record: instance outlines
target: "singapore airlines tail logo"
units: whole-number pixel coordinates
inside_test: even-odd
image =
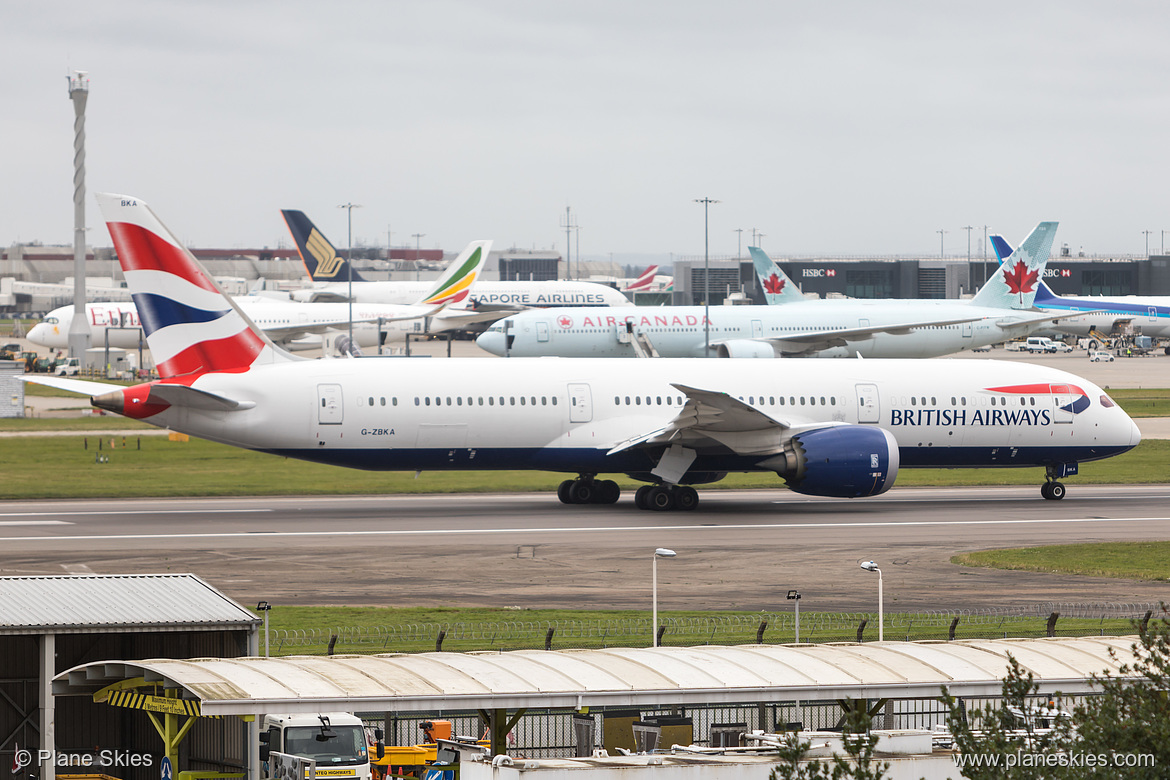
[[[334,278],[342,265],[342,259],[338,256],[330,243],[314,227],[305,246],[315,259],[317,264],[315,278]]]

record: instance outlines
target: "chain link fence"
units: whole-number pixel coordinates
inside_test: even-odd
[[[273,654],[411,653],[441,650],[458,652],[528,649],[569,649],[652,646],[651,618],[638,618],[606,620],[454,622],[293,630],[273,629],[268,634]],[[1155,603],[1065,603],[1049,602],[1029,607],[886,614],[885,639],[907,641],[1131,634],[1137,622],[1162,611]],[[763,613],[757,614],[702,617],[659,617],[664,647],[709,644],[729,645],[759,643],[777,644],[797,642],[797,624],[793,613]],[[799,636],[800,643],[872,641],[877,639],[877,613],[811,613],[800,615]]]

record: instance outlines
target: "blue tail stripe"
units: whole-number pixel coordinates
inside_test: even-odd
[[[132,296],[136,306],[141,324],[147,336],[163,328],[177,324],[210,322],[218,319],[229,313],[230,309],[212,311],[191,307],[164,296],[153,294],[136,293]]]

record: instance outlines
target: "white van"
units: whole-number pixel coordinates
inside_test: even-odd
[[[1023,350],[1032,353],[1057,353],[1057,346],[1052,340],[1046,337],[1029,337],[1026,341]]]

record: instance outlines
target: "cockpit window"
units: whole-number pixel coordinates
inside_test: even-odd
[[[49,316],[51,317],[47,317],[42,321],[46,324],[54,325],[55,324],[59,324],[59,320],[57,317],[53,317]]]
[[[1102,394],[1099,399],[1101,404],[1104,408],[1110,408],[1116,405],[1106,394]]]

